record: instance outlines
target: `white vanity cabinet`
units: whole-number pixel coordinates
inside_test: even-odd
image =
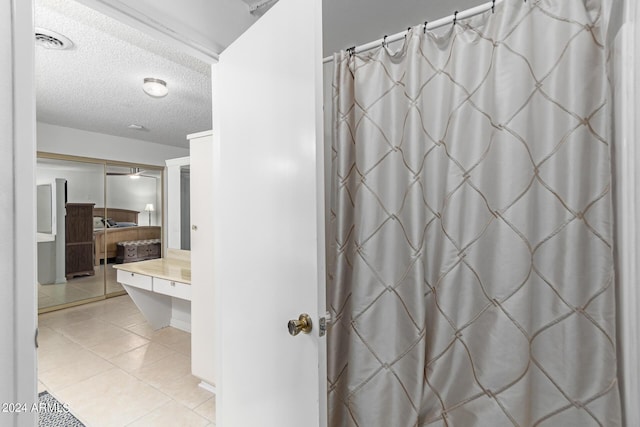
[[[153,288],[154,292],[155,292],[186,300],[191,301],[191,286],[187,284],[178,282],[173,280],[169,280],[157,278],[154,278],[153,283]]]
[[[168,326],[172,326],[191,333],[191,303],[190,264],[187,251],[169,250],[167,251],[170,257],[130,263],[119,264],[114,267],[117,271],[117,281],[121,283],[143,315],[154,329],[158,329]]]
[[[145,275],[121,270],[117,270],[117,282],[118,282],[124,285],[128,285],[137,288],[152,291],[153,287],[152,283],[153,281],[152,277]]]
[[[214,307],[215,297],[215,287],[213,281],[213,208],[213,172],[211,168],[213,156],[213,136],[211,131],[188,135],[190,143],[190,171],[191,258],[191,290],[192,300],[191,307],[192,329],[192,373],[204,382],[203,386],[210,389],[216,385],[216,342],[215,338],[216,324],[216,319]]]

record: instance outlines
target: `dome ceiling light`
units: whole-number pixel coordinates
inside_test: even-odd
[[[150,96],[156,98],[162,98],[168,94],[168,90],[166,82],[160,79],[152,78],[144,78],[143,87],[144,92]]]

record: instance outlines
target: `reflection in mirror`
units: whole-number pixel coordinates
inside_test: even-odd
[[[104,295],[104,282],[103,273],[99,266],[94,266],[93,247],[93,207],[104,202],[104,165],[55,159],[37,158],[37,189],[38,241],[38,309],[71,303]],[[44,232],[50,228],[50,233]]]
[[[190,245],[191,241],[190,237],[191,233],[190,228],[190,165],[180,166],[180,231],[181,229],[180,240],[181,244],[179,249],[186,250],[190,250]]]
[[[116,262],[129,262],[134,260],[118,259],[117,247],[119,242],[161,239],[162,209],[162,169],[157,167],[146,170],[139,167],[126,167],[110,165],[105,161],[87,159],[87,161],[50,158],[45,154],[40,154],[37,161],[37,171],[38,303],[39,310],[49,311],[70,304],[123,293],[123,288],[116,282],[116,272],[113,266]],[[147,256],[161,256],[161,243],[156,243],[157,252]]]
[[[191,242],[190,237],[191,230],[190,219],[190,157],[182,157],[173,159],[166,160],[167,170],[167,247],[173,249],[190,250],[190,246]]]
[[[42,234],[55,236],[56,232],[56,191],[55,182],[38,184],[36,193],[37,201],[37,233]],[[47,236],[43,236],[45,239]]]
[[[106,287],[107,295],[124,291],[122,287],[116,280],[116,275],[113,264],[135,262],[161,257],[162,213],[162,170],[157,170],[107,165],[106,182],[106,206],[102,208],[104,229],[96,234],[96,243],[100,248],[100,252],[97,256],[102,264],[106,266]]]

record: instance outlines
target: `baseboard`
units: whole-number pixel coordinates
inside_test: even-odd
[[[216,387],[210,384],[203,381],[202,381],[197,385],[202,388],[214,394],[216,394]]]
[[[180,319],[171,318],[170,322],[170,326],[181,330],[186,332],[191,333],[191,323]]]

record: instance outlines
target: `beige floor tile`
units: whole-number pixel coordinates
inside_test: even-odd
[[[194,412],[206,418],[210,421],[215,423],[216,419],[216,400],[215,396],[210,399],[206,401],[194,409]]]
[[[39,378],[45,385],[49,389],[56,391],[102,373],[113,368],[111,363],[85,349],[70,354],[64,363],[60,363],[55,369],[50,369],[40,372]]]
[[[186,334],[173,342],[164,344],[169,348],[177,352],[190,357],[191,355],[191,334]]]
[[[115,303],[105,306],[107,309],[100,313],[95,316],[108,321],[119,320],[118,317],[124,317],[135,314],[140,314],[138,308],[134,305],[129,305]]]
[[[116,315],[108,317],[101,318],[115,325],[126,328],[126,327],[138,325],[147,323],[145,317],[134,307],[130,312],[118,311]]]
[[[89,427],[134,425],[139,426],[196,426],[215,425],[215,401],[212,394],[198,386],[199,380],[191,375],[191,334],[169,327],[154,331],[146,321],[128,295],[126,295],[39,316],[39,391],[46,389],[60,400],[69,404],[74,414]],[[92,278],[83,278],[85,284],[90,282]],[[63,297],[66,291],[57,290]]]
[[[59,369],[60,366],[69,365],[71,361],[77,360],[79,356],[85,349],[79,345],[63,337],[55,346],[41,342],[37,351],[38,363],[38,369],[39,373],[44,373],[55,369]]]
[[[128,372],[131,372],[139,370],[144,366],[152,364],[164,358],[174,355],[175,352],[160,344],[150,343],[122,354],[110,359],[110,362]]]
[[[91,319],[92,317],[90,313],[77,310],[68,309],[42,314],[38,316],[38,326],[46,326],[56,330],[58,327]]]
[[[102,342],[125,336],[130,333],[105,321],[99,319],[91,318],[91,319],[58,327],[57,330],[73,341],[88,348],[96,345]]]
[[[132,299],[127,295],[121,295],[123,296],[112,297],[114,298],[109,298],[103,302],[106,304],[109,305],[117,306],[121,306],[136,307],[136,306]]]
[[[152,342],[165,345],[169,345],[178,343],[182,343],[186,340],[190,340],[191,335],[187,332],[171,327],[167,327],[158,330],[154,332],[151,338]]]
[[[96,345],[89,348],[92,352],[106,359],[110,359],[119,355],[140,347],[149,343],[148,340],[133,333],[127,332],[127,335],[110,340],[106,340]]]
[[[69,405],[72,411],[80,416],[90,427],[122,427],[142,417],[167,403],[170,399],[162,393],[119,369],[116,368],[78,383],[59,391],[58,396]]]
[[[131,326],[126,327],[126,329],[132,332],[149,339],[152,339],[156,331],[145,321],[145,323],[143,323]]]
[[[77,306],[70,309],[71,310],[75,310],[79,312],[83,313],[91,318],[98,318],[100,314],[108,311],[112,308],[108,303],[109,300],[103,300],[91,303],[84,305]],[[66,311],[66,309],[62,311]]]
[[[42,382],[38,381],[37,389],[37,393],[40,393],[47,390],[45,386]]]
[[[173,399],[190,409],[193,409],[199,406],[208,400],[213,396],[211,392],[199,387],[200,380],[189,374],[182,377],[163,381],[162,386],[158,388]]]
[[[175,353],[156,362],[144,365],[139,369],[131,373],[137,377],[155,387],[159,389],[169,385],[183,377],[191,374],[190,359],[186,356],[173,352]]]
[[[38,342],[39,346],[44,346],[48,350],[54,350],[60,347],[64,347],[74,343],[70,339],[66,337],[62,334],[47,326],[38,326]]]
[[[127,427],[174,427],[178,426],[183,427],[205,427],[210,421],[197,414],[180,404],[172,401],[128,425]]]

